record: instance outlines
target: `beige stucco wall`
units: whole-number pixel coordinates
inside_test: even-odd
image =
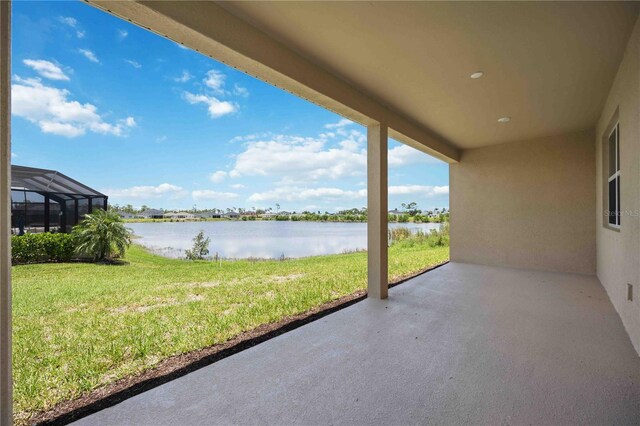
[[[636,349],[640,354],[640,219],[638,215],[640,207],[640,34],[640,24],[636,22],[636,26],[628,44],[624,57],[597,126],[595,137],[596,159],[596,190],[597,198],[596,209],[597,275],[607,291],[627,330]],[[603,204],[603,186],[604,185],[602,139],[617,113],[620,127],[621,208],[623,212],[620,232],[604,227]],[[627,283],[634,285],[634,301],[627,301]]]
[[[451,260],[456,261],[481,264],[589,274],[594,274],[596,269],[595,223],[592,216],[595,206],[595,152],[593,131],[584,131],[570,134],[463,151],[460,163],[450,165],[451,249]]]

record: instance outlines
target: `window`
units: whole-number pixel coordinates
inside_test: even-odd
[[[85,215],[89,213],[89,204],[90,200],[86,198],[82,198],[84,199],[78,199],[77,202],[77,209],[78,207],[77,213],[78,215],[77,220],[79,221],[84,220],[85,216]]]
[[[26,211],[26,225],[30,232],[43,232],[45,227],[45,196],[36,192],[26,191],[26,205],[25,203]]]
[[[92,212],[94,212],[98,209],[104,209],[104,203],[105,199],[102,197],[98,197],[96,198],[92,198],[91,200],[92,208]]]
[[[619,141],[619,124],[616,124],[608,137],[608,207],[607,216],[609,225],[617,228],[621,225],[620,202],[620,164]]]
[[[49,228],[50,232],[59,232],[62,228],[63,223],[61,223],[62,210],[59,202],[51,198],[49,200]]]
[[[64,212],[65,218],[65,228],[66,232],[71,232],[72,228],[77,224],[76,216],[77,208],[76,199],[68,199],[65,203],[65,208]]]
[[[25,212],[26,203],[25,190],[11,190],[11,199],[12,203],[11,208],[11,225],[13,234],[23,234],[25,229],[26,221],[26,210]]]

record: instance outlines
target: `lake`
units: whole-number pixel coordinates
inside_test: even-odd
[[[366,249],[367,243],[367,223],[298,222],[284,221],[211,221],[209,222],[168,222],[126,223],[127,227],[133,230],[136,236],[135,242],[144,246],[156,253],[170,257],[183,257],[185,249],[191,248],[193,244],[192,240],[201,229],[211,240],[209,248],[211,257],[217,253],[222,258],[278,258],[282,256],[292,258],[341,253],[351,251]],[[408,223],[391,223],[389,228],[404,227],[416,232],[420,230],[427,231],[440,228],[440,224],[432,223],[419,224]]]

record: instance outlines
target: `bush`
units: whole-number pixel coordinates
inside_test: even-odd
[[[207,255],[209,255],[209,251],[208,247],[210,243],[210,238],[204,236],[204,231],[201,230],[194,238],[193,241],[194,244],[191,250],[185,250],[185,255],[188,260],[204,260]]]
[[[389,239],[390,245],[398,244],[401,246],[406,248],[413,247],[418,244],[427,244],[431,247],[448,247],[450,242],[449,235],[449,223],[445,222],[440,228],[439,230],[433,229],[429,232],[425,232],[419,229],[416,233],[412,233],[409,229],[400,227],[400,228],[389,229]]]
[[[12,236],[12,264],[16,265],[20,264],[46,262],[63,262],[72,260],[75,256],[77,242],[75,238],[72,234],[57,233],[39,233],[37,234],[27,234],[20,236]]]
[[[408,238],[412,235],[411,231],[407,228],[403,227],[399,227],[395,228],[390,228],[388,232],[389,232],[389,238],[392,243],[400,241]]]
[[[73,232],[77,241],[77,249],[78,253],[91,257],[94,261],[101,261],[110,260],[115,257],[123,256],[126,249],[131,244],[131,231],[125,227],[123,222],[119,215],[112,211],[107,211],[99,209],[92,213],[85,215],[85,219],[75,226]]]

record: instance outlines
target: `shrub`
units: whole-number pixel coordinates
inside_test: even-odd
[[[449,246],[449,223],[445,222],[438,230],[432,229],[429,233],[419,230],[415,233],[411,233],[409,229],[403,227],[391,229],[389,231],[389,239],[390,245],[398,244],[403,247],[413,247],[417,244],[427,244],[431,247],[445,247]]]
[[[45,262],[63,262],[72,260],[75,255],[77,242],[74,235],[61,233],[41,233],[37,234],[27,234],[20,236],[12,236],[12,262],[14,265],[19,264]]]
[[[410,230],[408,228],[402,227],[397,227],[395,228],[390,228],[389,231],[389,237],[392,243],[403,240],[408,238],[412,235]]]
[[[97,261],[109,260],[116,256],[122,256],[131,242],[131,231],[125,227],[123,222],[119,215],[112,211],[98,210],[90,214],[85,215],[85,219],[75,227],[73,232],[78,241],[77,250],[79,254],[88,256]]]
[[[185,250],[185,255],[188,260],[204,260],[209,253],[208,247],[210,243],[210,238],[204,236],[204,231],[201,230],[196,236],[193,240],[193,246],[191,250]]]

